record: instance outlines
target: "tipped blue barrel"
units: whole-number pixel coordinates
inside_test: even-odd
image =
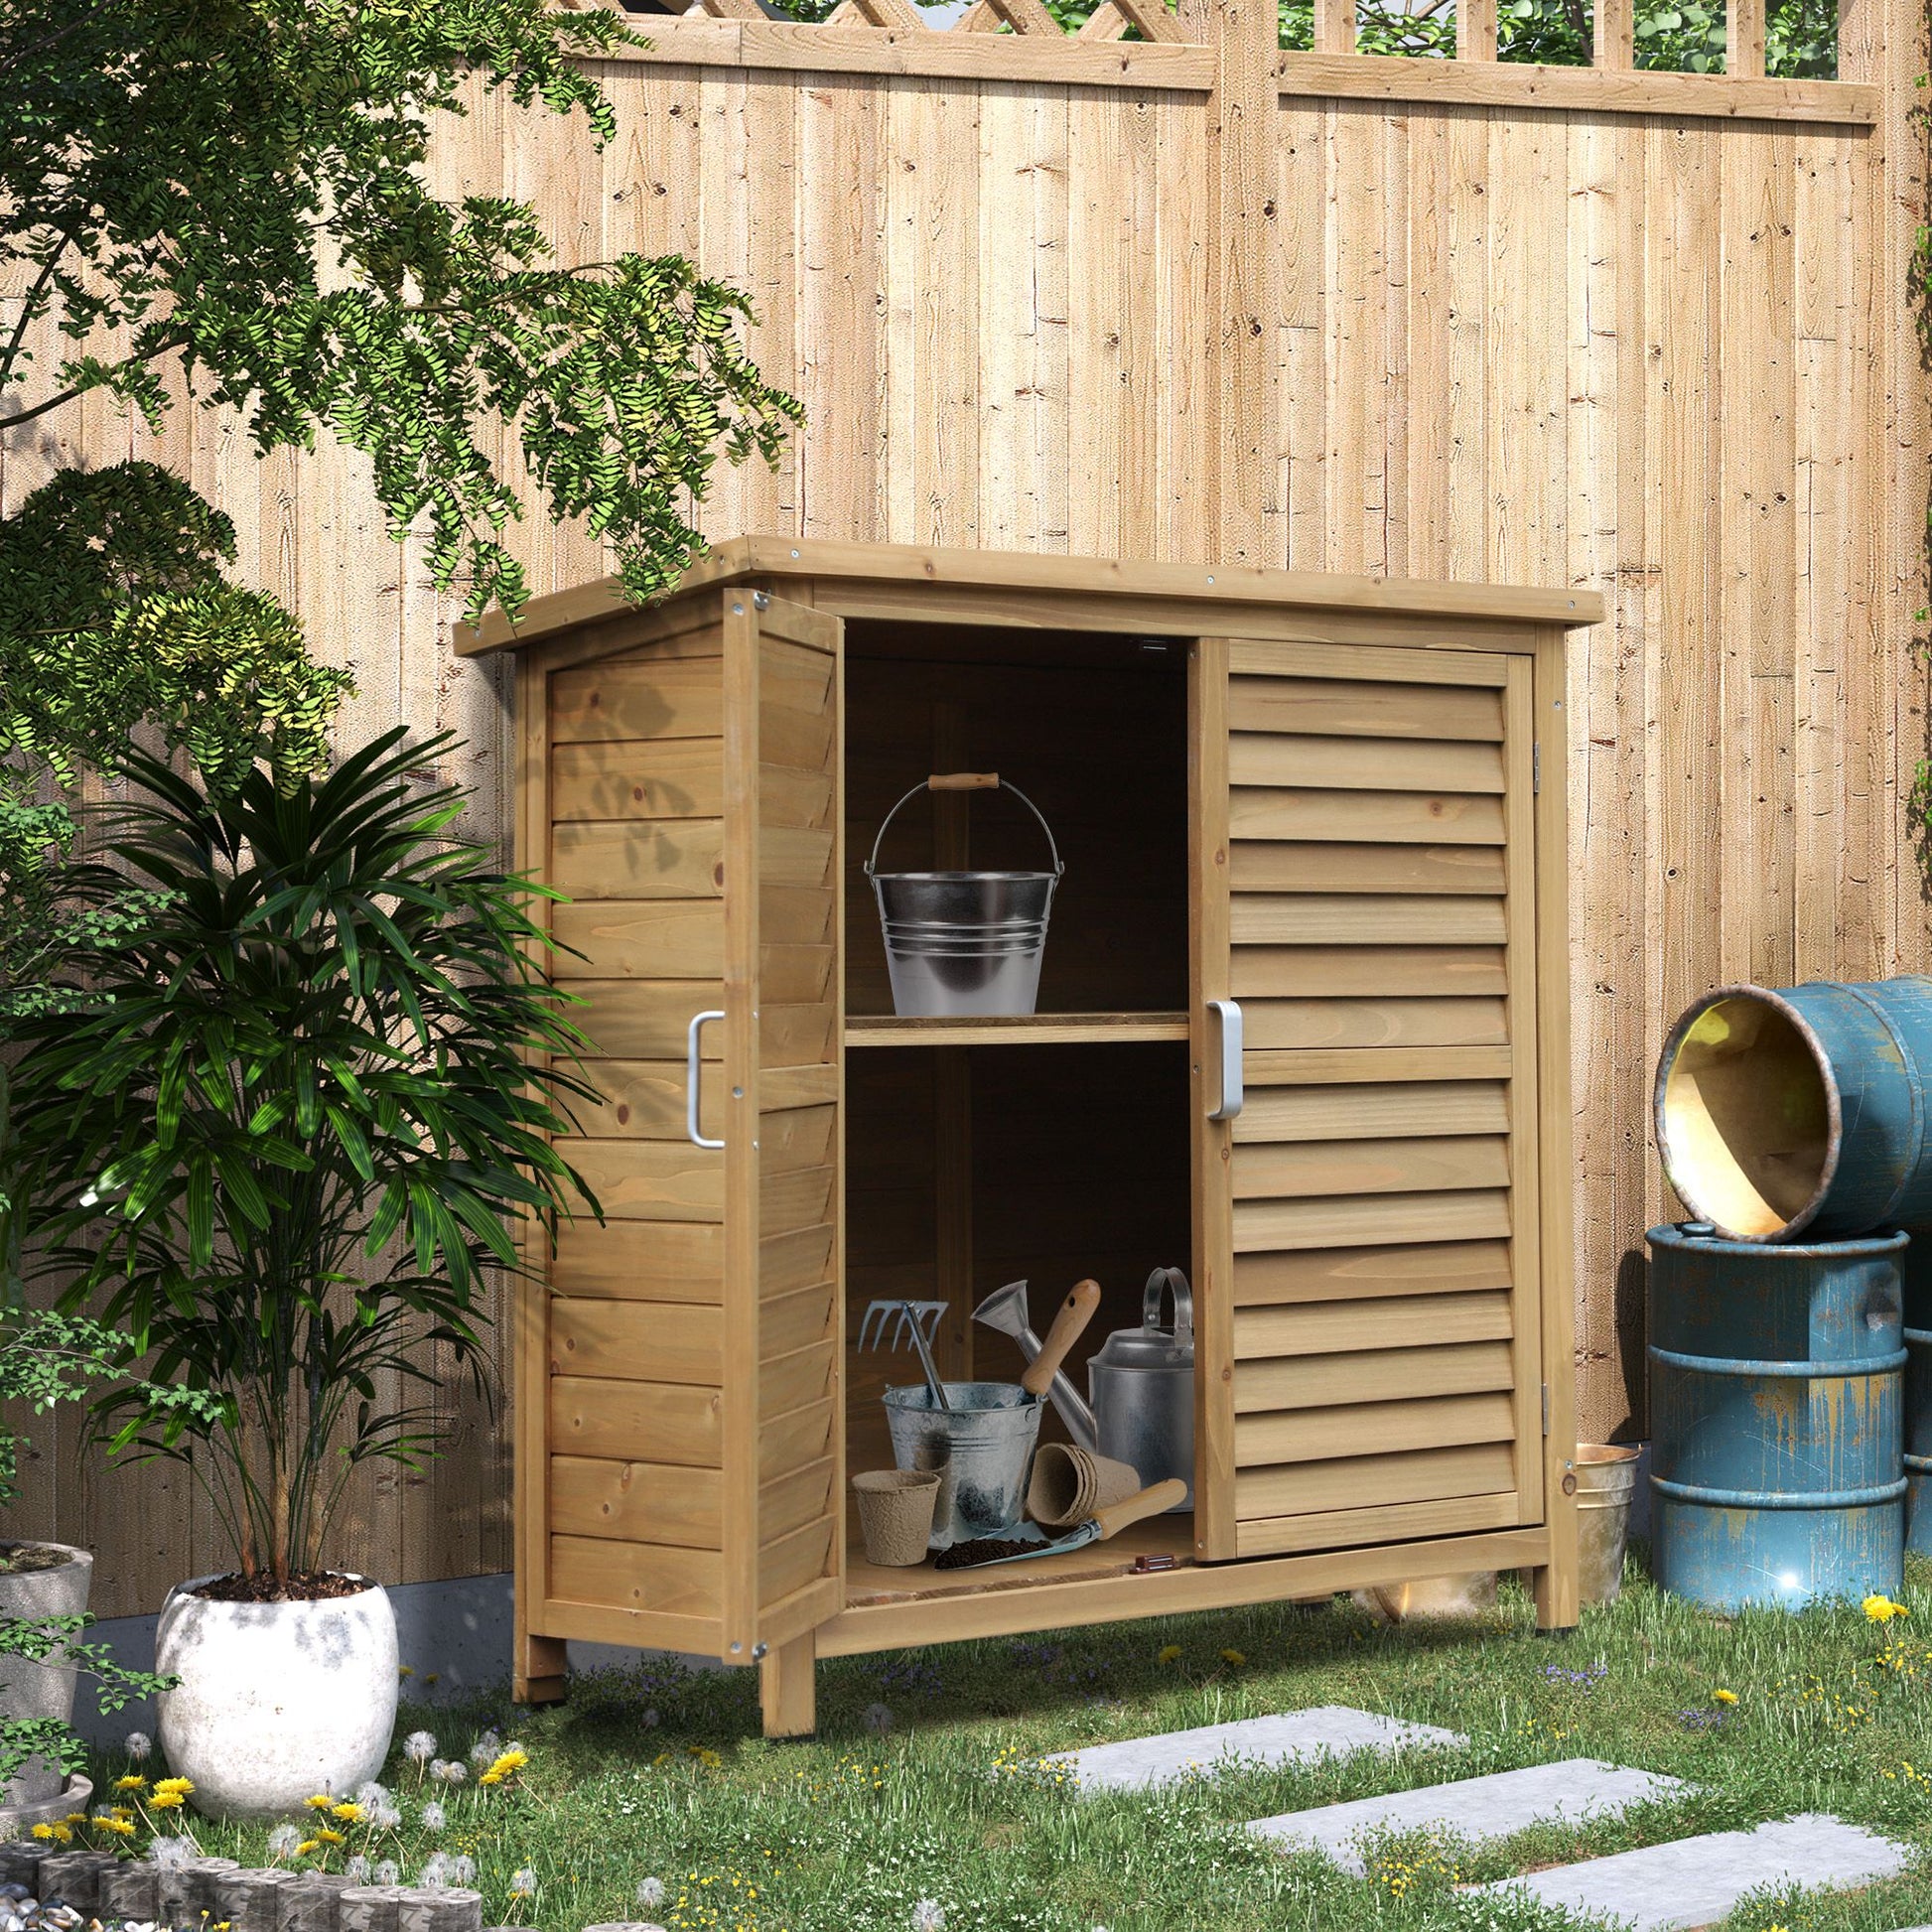
[[[1669,1035],[1658,1068],[1654,1103],[1660,1154],[1673,1186],[1694,1216],[1738,1242],[1786,1241],[1803,1231],[1812,1240],[1855,1238],[1878,1229],[1932,1227],[1932,978],[1913,976],[1866,984],[1817,982],[1782,990],[1740,985],[1720,989],[1688,1009]]]
[[[1649,1351],[1652,1431],[1653,1568],[1666,1589],[1726,1611],[1753,1603],[1796,1608],[1819,1599],[1894,1592],[1902,1586],[1905,1482],[1901,1462],[1903,1366],[1900,1259],[1906,1235],[1816,1245],[1737,1243],[1684,1226],[1650,1230]]]

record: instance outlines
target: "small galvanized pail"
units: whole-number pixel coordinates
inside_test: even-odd
[[[885,817],[864,870],[874,887],[881,917],[896,1014],[901,1017],[1025,1016],[1034,1014],[1051,900],[1063,870],[1049,826],[1026,794],[994,773],[935,774],[906,792]],[[885,874],[876,870],[884,837],[897,811],[922,791],[968,791],[1006,789],[1032,812],[1045,833],[1051,858],[1050,872],[953,870]]]
[[[883,1394],[897,1466],[903,1470],[936,1470],[941,1478],[928,1548],[940,1552],[955,1543],[997,1536],[1007,1531],[1022,1518],[1028,1475],[1044,1404],[1015,1383],[947,1381],[943,1385],[951,1409],[940,1411],[925,1384],[888,1387]]]

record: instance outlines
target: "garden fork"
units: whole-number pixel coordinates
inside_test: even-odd
[[[882,1346],[896,1350],[903,1345],[908,1334],[917,1353],[936,1408],[950,1412],[950,1404],[935,1366],[930,1347],[930,1336],[949,1305],[944,1301],[916,1301],[886,1298],[870,1302],[862,1319],[859,1347]]]

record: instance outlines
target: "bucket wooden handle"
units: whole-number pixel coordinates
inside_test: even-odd
[[[1065,1356],[1086,1325],[1097,1308],[1101,1295],[1099,1284],[1089,1278],[1077,1284],[1062,1304],[1038,1353],[1022,1376],[1022,1387],[1032,1396],[1039,1398],[1045,1395]]]
[[[1186,1493],[1186,1483],[1178,1478],[1168,1478],[1144,1489],[1118,1503],[1097,1510],[1094,1520],[1099,1524],[1101,1540],[1105,1540],[1130,1525],[1165,1512],[1182,1500]]]
[[[999,774],[989,772],[961,772],[948,774],[933,774],[928,776],[927,787],[932,792],[965,791],[999,788]]]

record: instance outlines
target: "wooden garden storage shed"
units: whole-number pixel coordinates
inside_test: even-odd
[[[603,1102],[568,1148],[608,1217],[569,1225],[522,1298],[516,1357],[517,1696],[558,1696],[570,1637],[759,1661],[767,1731],[811,1728],[813,1657],[1289,1596],[1467,1570],[1532,1567],[1544,1625],[1576,1620],[1564,783],[1564,633],[1602,615],[1594,594],[778,539],[720,543],[656,609],[627,608],[609,580],[536,601],[514,633],[494,619],[458,648],[518,650],[518,865],[568,896],[552,912],[556,977],[581,995]],[[908,1357],[859,1351],[857,1311],[876,1295],[942,1299],[941,1372],[1018,1378],[1020,1357],[967,1316],[993,1287],[1028,1277],[1039,1323],[1079,1275],[1107,1292],[1084,1346],[1134,1321],[1150,1267],[1184,1266],[1197,1297],[1195,1506],[1070,1556],[989,1571],[871,1568],[847,1505],[847,1471],[891,1465],[879,1391],[916,1377]],[[1033,1019],[896,1019],[864,860],[892,800],[930,771],[1002,772],[1040,806],[1066,861]],[[1036,865],[1036,824],[944,792],[894,827],[897,864]],[[1223,1068],[1227,1004],[1244,1020],[1244,1049]]]

